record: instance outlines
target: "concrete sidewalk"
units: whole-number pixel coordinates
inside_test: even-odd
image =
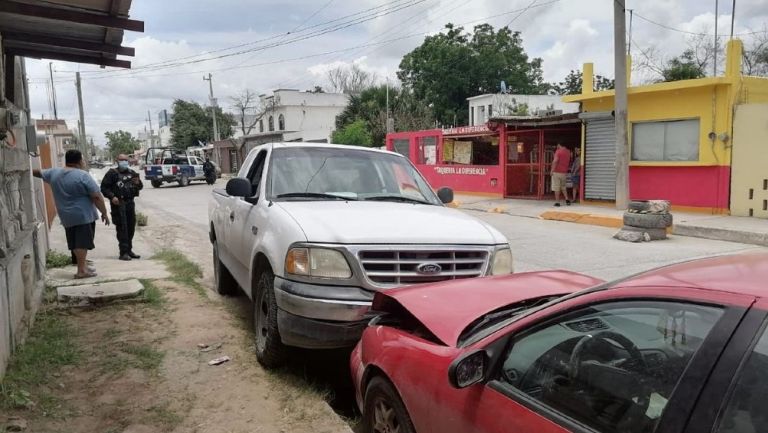
[[[542,219],[617,228],[623,226],[623,212],[609,206],[576,203],[570,206],[554,207],[552,201],[525,200],[519,199],[494,199],[465,195],[456,195],[453,206],[461,209],[504,214],[513,216]],[[675,219],[671,234],[764,246],[768,246],[768,220],[756,218],[677,212],[672,211]]]

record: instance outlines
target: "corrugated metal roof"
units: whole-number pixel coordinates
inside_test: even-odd
[[[144,22],[128,18],[132,0],[2,0],[0,4],[0,33],[3,39],[3,46],[7,55],[98,64],[103,66],[130,67],[130,61],[116,59],[118,55],[134,56],[134,49],[121,46],[125,30],[144,32]]]

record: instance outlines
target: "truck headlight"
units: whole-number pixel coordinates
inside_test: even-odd
[[[285,267],[286,273],[295,275],[331,279],[347,279],[351,277],[352,273],[348,263],[342,253],[336,250],[324,248],[303,248],[293,248],[287,253]]]
[[[513,272],[513,257],[510,248],[504,248],[496,251],[494,255],[492,268],[491,273],[493,275],[500,275],[509,274]]]

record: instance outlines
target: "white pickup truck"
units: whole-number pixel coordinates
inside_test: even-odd
[[[236,178],[229,180],[225,190],[215,189],[209,205],[210,230],[217,292],[234,295],[240,287],[253,301],[257,359],[265,366],[274,367],[283,363],[288,355],[288,346],[307,348],[336,348],[354,346],[367,322],[374,292],[398,286],[512,273],[512,253],[505,237],[489,225],[464,213],[442,205],[453,200],[453,192],[445,187],[435,193],[413,165],[403,156],[389,152],[355,147],[305,143],[263,145],[251,151]]]

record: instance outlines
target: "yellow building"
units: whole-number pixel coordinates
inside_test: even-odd
[[[662,83],[628,88],[628,127],[630,146],[630,198],[635,200],[650,199],[669,199],[676,208],[693,209],[715,213],[726,213],[732,209],[733,214],[768,217],[768,179],[768,155],[765,138],[768,131],[768,106],[759,103],[768,103],[768,79],[741,75],[742,42],[732,39],[727,46],[726,70],[724,76]],[[615,164],[614,91],[593,92],[592,64],[585,64],[582,94],[563,97],[564,102],[581,102],[581,117],[584,121],[582,148],[584,172],[584,199],[589,200],[615,200]]]

